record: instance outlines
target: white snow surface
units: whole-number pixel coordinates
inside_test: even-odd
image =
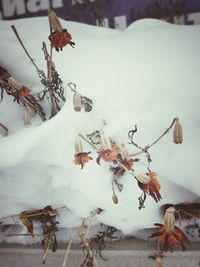
[[[60,75],[65,89],[66,102],[60,112],[50,120],[42,122],[39,116],[33,117],[31,126],[24,126],[22,114],[23,110],[11,97],[4,94],[4,98],[0,105],[0,122],[8,127],[10,134],[6,137],[0,136],[0,217],[16,214],[24,210],[42,208],[47,205],[55,207],[66,206],[67,210],[59,216],[60,225],[64,227],[74,227],[97,206],[104,210],[95,221],[114,226],[127,235],[140,229],[152,227],[155,222],[162,222],[159,212],[159,207],[166,203],[192,202],[199,199],[200,187],[199,171],[200,157],[200,128],[199,111],[200,89],[200,26],[181,26],[173,25],[157,20],[145,19],[136,22],[123,32],[61,20],[63,28],[67,28],[76,44],[75,48],[68,46],[60,52],[53,51],[53,60]],[[171,132],[150,149],[152,161],[151,170],[157,172],[161,187],[162,200],[157,204],[149,195],[144,209],[138,210],[138,197],[142,194],[134,178],[128,172],[119,180],[123,185],[123,192],[117,192],[119,202],[116,206],[112,201],[112,174],[109,170],[109,164],[102,160],[100,166],[96,164],[97,153],[88,144],[84,143],[85,152],[91,151],[93,160],[82,169],[73,163],[74,155],[74,140],[78,133],[85,135],[101,129],[110,137],[118,143],[126,143],[130,153],[137,152],[136,148],[128,144],[128,133],[137,123],[138,131],[135,135],[135,141],[142,146],[152,143],[169,126],[174,117],[179,117],[184,131],[184,141],[182,145],[173,145]],[[44,89],[35,70],[19,44],[9,25],[15,25],[26,47],[40,69],[46,70],[46,65],[41,48],[43,40],[48,44],[49,27],[47,18],[41,17],[0,22],[0,65],[9,70],[12,76],[31,89],[33,94]],[[75,112],[72,103],[73,94],[67,85],[68,81],[75,83],[79,92],[95,101],[92,112]],[[134,166],[136,172],[146,172],[147,164],[144,154]]]

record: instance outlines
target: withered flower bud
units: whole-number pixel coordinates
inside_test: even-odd
[[[164,218],[164,225],[166,232],[172,232],[174,230],[175,222],[175,218],[174,214],[176,210],[174,209],[176,208],[171,207],[167,209],[166,210]]]
[[[114,204],[118,204],[118,198],[116,194],[114,193],[113,192],[112,199],[114,203]]]
[[[48,17],[50,26],[52,30],[56,32],[59,31],[57,32],[62,32],[62,30],[63,30],[60,22],[58,17],[54,11],[53,10],[49,10],[48,13]]]
[[[76,112],[80,112],[81,111],[82,99],[81,95],[77,92],[75,90],[73,97],[73,103],[74,109]]]
[[[183,141],[183,133],[181,123],[180,125],[179,120],[177,117],[176,120],[173,130],[173,142],[176,144],[181,144]]]
[[[77,135],[75,141],[75,154],[82,153],[83,151],[82,139],[81,138],[79,135]]]
[[[146,174],[141,172],[142,173],[135,173],[134,175],[135,177],[140,183],[145,184],[149,184],[151,180]]]
[[[102,149],[107,150],[107,149],[111,149],[111,143],[109,137],[105,134],[103,130],[100,130],[100,140]]]
[[[122,159],[128,161],[130,158],[127,148],[125,145],[126,144],[121,144],[120,151],[120,152]]]

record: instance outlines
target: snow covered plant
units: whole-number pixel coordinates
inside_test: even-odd
[[[31,110],[32,111],[40,116],[43,121],[47,119],[47,115],[42,106],[42,103],[46,100],[50,100],[51,113],[50,118],[54,116],[60,109],[61,105],[60,101],[65,101],[64,92],[62,85],[63,83],[58,73],[52,60],[52,49],[54,48],[58,51],[62,51],[63,47],[69,44],[74,47],[75,43],[71,41],[71,36],[66,29],[63,29],[61,25],[57,16],[54,11],[50,10],[48,14],[50,29],[50,34],[48,38],[50,41],[50,53],[48,52],[45,41],[42,44],[42,48],[47,66],[47,75],[45,75],[45,72],[38,67],[33,59],[28,52],[23,43],[15,26],[13,24],[11,27],[23,49],[38,73],[39,78],[41,82],[44,87],[44,89],[38,93],[31,94],[31,89],[17,81],[7,70],[0,66],[0,101],[4,100],[3,99],[3,93],[5,92],[9,95],[13,96],[15,101],[19,104],[24,108],[24,124],[30,124],[30,118],[29,114]]]
[[[113,195],[112,193],[112,199],[115,204],[118,204],[118,198],[114,186],[116,184],[120,192],[122,190],[123,186],[118,183],[117,179],[123,175],[125,171],[134,177],[137,181],[139,187],[142,191],[142,195],[138,198],[139,202],[139,209],[144,208],[144,205],[147,195],[151,196],[156,202],[160,201],[162,198],[160,192],[161,186],[157,178],[157,173],[150,170],[150,164],[152,160],[150,156],[149,149],[154,145],[174,127],[173,130],[173,142],[176,144],[180,144],[183,142],[183,138],[182,127],[180,123],[178,118],[174,118],[170,126],[166,129],[162,135],[158,138],[150,145],[143,147],[140,146],[134,142],[133,137],[137,130],[136,125],[134,130],[129,131],[128,136],[130,141],[129,143],[137,147],[141,151],[134,154],[130,154],[127,148],[124,143],[118,146],[116,142],[107,136],[105,132],[102,130],[97,131],[92,134],[88,135],[89,138],[84,137],[82,134],[78,134],[75,141],[75,146],[74,163],[81,166],[82,170],[86,163],[88,163],[94,159],[91,156],[91,151],[86,152],[83,148],[83,141],[89,144],[94,149],[97,151],[98,155],[96,159],[96,162],[99,166],[101,159],[111,164],[110,169],[113,173],[112,186]],[[148,164],[147,168],[148,172],[147,173],[139,172],[135,172],[133,168],[134,164],[140,160],[136,157],[143,153],[147,154],[146,156]],[[93,140],[93,136],[95,136],[95,143]]]

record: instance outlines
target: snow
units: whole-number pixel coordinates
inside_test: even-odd
[[[199,176],[200,142],[199,99],[200,77],[199,73],[200,63],[200,26],[178,26],[155,20],[146,19],[135,22],[123,32],[61,20],[63,28],[67,28],[76,44],[74,49],[69,46],[65,47],[61,53],[53,52],[53,60],[64,83],[66,102],[61,111],[53,118],[43,123],[38,115],[32,119],[30,126],[24,126],[21,107],[14,102],[11,97],[5,95],[0,107],[0,121],[10,130],[7,137],[0,136],[0,217],[16,214],[24,210],[42,208],[48,204],[54,207],[67,206],[67,211],[61,214],[60,223],[61,227],[74,227],[96,207],[102,208],[103,212],[97,216],[97,221],[114,226],[126,234],[130,234],[143,228],[151,228],[155,222],[162,222],[158,209],[165,203],[191,202],[199,199],[200,180]],[[152,160],[151,169],[157,172],[161,187],[162,200],[157,204],[150,196],[146,199],[145,209],[138,210],[138,198],[142,193],[132,176],[128,172],[119,180],[123,185],[123,192],[116,192],[120,202],[116,205],[112,202],[112,174],[109,170],[109,164],[102,161],[100,166],[95,163],[97,153],[88,144],[84,143],[84,151],[92,151],[93,162],[87,163],[83,169],[73,163],[75,138],[78,133],[85,135],[101,129],[118,144],[126,143],[130,154],[138,151],[128,143],[128,133],[137,123],[138,131],[135,135],[135,141],[142,146],[152,143],[169,126],[174,117],[179,117],[184,131],[184,141],[182,145],[173,145],[171,132],[150,150]],[[2,21],[0,25],[1,40],[0,45],[1,66],[7,69],[18,80],[32,89],[32,94],[41,91],[43,87],[33,66],[29,61],[9,25],[15,25],[26,47],[40,69],[47,70],[41,49],[43,40],[49,45],[48,37],[49,33],[47,18],[40,18],[22,19],[14,21]],[[92,112],[75,112],[72,103],[73,94],[66,83],[74,82],[79,92],[93,100],[94,104]],[[147,165],[144,154],[135,165],[135,171],[146,172]]]

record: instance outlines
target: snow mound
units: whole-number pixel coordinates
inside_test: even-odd
[[[61,111],[49,121],[42,122],[39,117],[33,118],[31,126],[23,126],[22,108],[14,102],[11,97],[5,95],[0,107],[0,120],[9,130],[9,137],[0,136],[0,196],[1,200],[0,217],[18,213],[24,210],[43,207],[48,204],[57,207],[65,205],[69,212],[63,215],[62,226],[74,227],[96,207],[104,209],[98,217],[98,221],[115,227],[127,234],[143,228],[152,227],[155,222],[160,222],[159,207],[166,203],[191,202],[199,198],[200,181],[199,177],[200,141],[199,103],[200,91],[200,41],[200,27],[175,26],[161,21],[145,19],[133,24],[124,32],[65,21],[61,21],[63,28],[67,28],[76,44],[74,49],[69,46],[65,47],[61,53],[53,52],[53,60],[62,79],[66,97],[66,102]],[[152,160],[151,169],[157,172],[161,187],[162,200],[157,204],[150,196],[146,201],[145,209],[138,210],[138,197],[142,194],[131,174],[127,173],[118,181],[123,185],[123,191],[117,193],[120,202],[116,206],[112,201],[112,174],[109,170],[109,164],[102,162],[100,166],[95,164],[96,152],[88,145],[84,143],[85,151],[92,151],[93,161],[87,164],[82,170],[73,163],[75,138],[78,133],[86,135],[96,130],[104,129],[108,136],[120,143],[126,143],[131,154],[137,151],[128,142],[128,133],[137,123],[138,131],[135,135],[136,142],[142,146],[150,144],[169,126],[174,117],[180,118],[184,132],[184,141],[182,145],[173,145],[170,134],[166,136],[150,150]],[[33,94],[43,89],[35,71],[10,28],[11,23],[15,25],[26,47],[40,69],[47,70],[41,49],[43,40],[48,44],[48,22],[46,18],[35,18],[1,22],[0,27],[1,42],[0,47],[1,66],[7,69],[17,80],[31,88]],[[74,112],[72,101],[72,93],[67,85],[68,81],[75,83],[79,92],[93,100],[94,107],[91,113]],[[135,170],[145,172],[147,167],[145,156],[141,156],[141,161],[135,164]]]

